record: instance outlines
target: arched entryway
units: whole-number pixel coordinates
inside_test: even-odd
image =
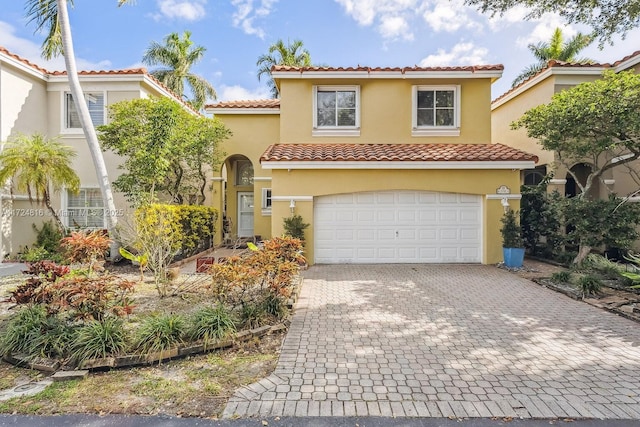
[[[222,170],[222,175],[224,184],[223,223],[223,236],[225,240],[235,240],[239,238],[249,238],[254,236],[254,170],[252,162],[246,157],[242,155],[232,155],[225,160]]]

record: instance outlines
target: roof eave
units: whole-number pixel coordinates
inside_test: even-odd
[[[503,74],[503,70],[440,70],[392,71],[307,71],[294,70],[290,71],[273,71],[272,76],[276,81],[284,79],[426,79],[444,78],[473,79],[488,78],[494,81],[500,78]]]
[[[554,75],[599,75],[608,68],[604,66],[584,67],[568,67],[551,67],[544,70],[525,82],[519,86],[506,92],[491,103],[491,110],[496,109],[547,79],[548,78]]]
[[[513,170],[530,169],[535,167],[536,160],[512,160],[478,161],[368,161],[278,161],[261,159],[261,166],[265,169],[284,169],[288,170],[303,169],[307,170],[316,169],[389,169],[412,170],[442,170],[481,169],[485,170],[490,169],[509,169]]]

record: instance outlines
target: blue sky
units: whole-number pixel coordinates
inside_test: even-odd
[[[560,26],[568,36],[580,31],[588,33],[588,28],[565,24],[557,15],[548,14],[534,21],[525,21],[526,9],[513,9],[501,17],[491,18],[463,5],[463,0],[138,0],[131,5],[118,8],[116,0],[76,0],[70,15],[79,69],[118,69],[142,66],[141,57],[152,40],[160,41],[169,33],[191,30],[193,42],[207,48],[204,59],[192,69],[210,81],[218,91],[218,100],[269,98],[269,92],[264,82],[258,82],[256,60],[277,39],[290,40],[301,39],[310,52],[314,63],[333,66],[413,66],[504,64],[504,76],[492,86],[494,99],[508,89],[513,78],[534,59],[526,48],[527,44],[548,40],[554,28]],[[0,16],[0,45],[50,70],[64,69],[63,59],[46,62],[39,56],[43,34],[34,34],[35,26],[24,18],[24,0],[3,0]],[[614,44],[599,50],[596,43],[583,52],[585,56],[600,62],[612,62],[640,49],[640,29],[635,29],[623,40],[617,38]]]

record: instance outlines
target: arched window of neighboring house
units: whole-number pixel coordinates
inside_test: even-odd
[[[576,182],[575,175],[583,187],[586,183],[587,179],[592,170],[591,165],[584,163],[574,165],[570,170],[574,174],[567,173],[566,177],[565,192],[565,197],[574,197],[582,192],[579,186]],[[594,181],[592,185],[591,195],[595,195],[599,194],[599,187],[598,182]]]
[[[542,165],[537,167],[533,169],[524,170],[524,175],[523,184],[526,186],[535,186],[540,184],[543,180],[546,175],[547,171],[546,165]]]

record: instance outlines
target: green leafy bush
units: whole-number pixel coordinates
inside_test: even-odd
[[[270,316],[263,301],[251,301],[243,304],[240,309],[240,315],[242,324],[244,328],[252,329],[260,327],[268,323]]]
[[[31,225],[36,233],[36,245],[43,248],[51,255],[56,255],[60,256],[60,247],[61,241],[64,236],[57,224],[52,221],[47,221],[42,224],[41,228],[39,228],[34,224]]]
[[[593,295],[597,294],[600,290],[602,286],[602,282],[596,277],[589,275],[580,277],[577,281],[577,284],[582,292],[583,298],[588,295]]]
[[[33,335],[39,331],[47,315],[47,311],[45,307],[41,305],[33,305],[22,308],[6,323],[0,334],[0,354],[4,356],[17,353],[28,353],[30,345]]]
[[[304,242],[304,230],[308,228],[310,225],[309,223],[305,223],[303,219],[300,215],[293,215],[283,219],[283,224],[285,232],[285,235],[297,239],[299,239]]]
[[[174,314],[158,315],[145,319],[138,330],[135,342],[135,347],[141,352],[145,354],[157,352],[161,352],[181,344],[187,328],[185,320],[182,316]]]
[[[18,259],[24,262],[36,262],[50,259],[50,255],[47,250],[40,246],[34,246],[32,247],[27,247],[19,254]]]
[[[235,321],[231,311],[225,306],[219,303],[214,307],[206,307],[196,312],[191,319],[191,326],[187,334],[190,340],[203,340],[206,345],[214,341],[221,339],[236,331]]]
[[[272,316],[279,320],[283,319],[288,315],[289,311],[284,297],[270,293],[268,293],[265,297],[263,304],[267,313]]]
[[[518,214],[510,209],[506,211],[501,219],[502,225],[501,231],[503,243],[503,247],[508,248],[522,248],[524,244],[522,238],[522,231],[518,223]]]
[[[569,283],[571,279],[571,272],[567,271],[560,271],[558,272],[554,272],[551,277],[551,281],[555,283]]]
[[[42,305],[32,305],[23,308],[7,322],[0,334],[0,354],[4,355],[21,353],[31,357],[49,357],[64,356],[74,337],[73,329],[65,322],[56,316],[49,316],[46,307]]]
[[[601,274],[605,277],[609,279],[618,279],[625,270],[624,266],[612,261],[601,255],[597,254],[589,254],[583,263],[583,267],[585,267],[596,271]]]
[[[93,320],[79,327],[72,346],[71,350],[73,358],[77,360],[83,360],[95,358],[104,358],[111,355],[117,355],[123,353],[127,344],[127,336],[122,319],[112,317],[108,317],[100,321]]]

